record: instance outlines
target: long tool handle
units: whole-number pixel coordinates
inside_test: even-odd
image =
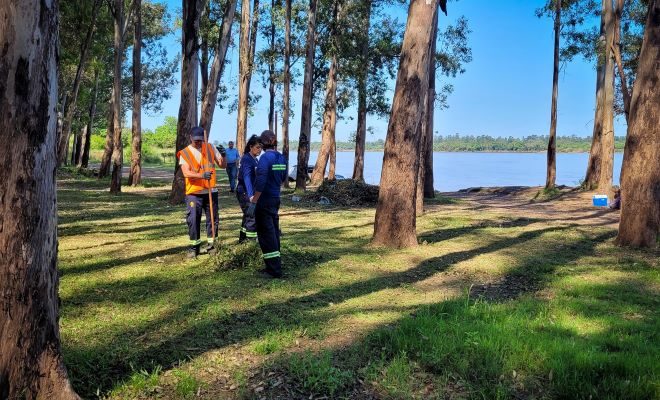
[[[212,236],[213,243],[215,244],[216,236],[214,218],[215,220],[214,212],[212,194],[212,190],[209,179],[208,189],[209,203],[211,220]],[[206,130],[204,130],[204,150],[207,154],[207,157],[211,157],[209,161],[210,161],[213,166],[213,173],[215,173],[215,158],[214,151],[211,151],[211,154],[208,154],[209,150],[208,141],[208,136]]]

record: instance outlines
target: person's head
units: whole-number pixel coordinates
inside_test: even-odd
[[[277,148],[277,139],[275,134],[270,130],[264,130],[261,134],[259,138],[260,141],[264,150],[273,149]]]
[[[235,148],[234,147],[234,143],[233,141],[229,141],[228,143],[228,147],[231,149]]]
[[[616,199],[621,197],[621,189],[619,188],[615,188],[614,193],[614,198]]]
[[[205,140],[203,127],[196,126],[191,129],[191,135],[190,133],[191,140],[191,144],[196,148],[200,150]]]
[[[244,153],[249,153],[254,157],[258,156],[261,153],[262,147],[260,140],[259,141],[259,136],[255,135],[252,135],[247,142],[244,151]]]

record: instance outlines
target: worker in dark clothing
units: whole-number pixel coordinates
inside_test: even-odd
[[[255,184],[254,188],[255,192],[247,211],[247,215],[255,215],[259,246],[260,244],[266,268],[260,272],[279,279],[282,275],[280,248],[279,210],[280,202],[280,189],[283,181],[287,178],[286,161],[283,155],[276,150],[277,144],[276,136],[271,130],[264,130],[260,136],[260,141],[264,151],[259,160],[257,167]]]
[[[250,204],[250,199],[255,195],[254,186],[256,179],[257,157],[262,152],[262,148],[258,135],[253,135],[247,142],[243,155],[240,160],[240,166],[238,174],[238,184],[236,190],[236,195],[240,205],[243,215],[239,237],[239,243],[249,240],[253,240],[257,238],[257,233],[256,224],[254,216],[248,216],[247,211]]]

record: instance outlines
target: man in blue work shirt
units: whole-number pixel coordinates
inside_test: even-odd
[[[229,179],[230,187],[230,192],[234,192],[236,187],[237,167],[237,162],[239,159],[239,154],[238,150],[234,146],[234,142],[229,140],[228,147],[226,150],[226,154],[225,158],[227,163],[226,170]]]
[[[276,136],[271,130],[264,130],[260,136],[263,152],[257,164],[256,179],[254,187],[255,192],[246,214],[255,216],[258,239],[266,268],[260,272],[275,278],[282,278],[280,250],[279,208],[280,204],[280,188],[283,181],[287,178],[286,161],[283,155],[276,150],[277,144]]]

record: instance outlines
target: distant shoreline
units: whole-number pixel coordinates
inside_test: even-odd
[[[433,153],[488,153],[511,154],[545,154],[547,151],[513,151],[509,150],[497,151],[493,150],[473,151],[466,151],[468,150],[458,151],[434,150]],[[590,151],[557,151],[557,154],[588,154]],[[384,149],[376,150],[370,149],[372,150],[365,150],[366,153],[380,153],[384,151]],[[354,152],[354,150],[347,149],[341,150],[338,149],[337,152],[345,153]],[[616,150],[614,154],[622,154],[623,151]],[[295,150],[290,148],[289,152],[298,152]],[[310,151],[319,151],[318,149],[314,149]]]

